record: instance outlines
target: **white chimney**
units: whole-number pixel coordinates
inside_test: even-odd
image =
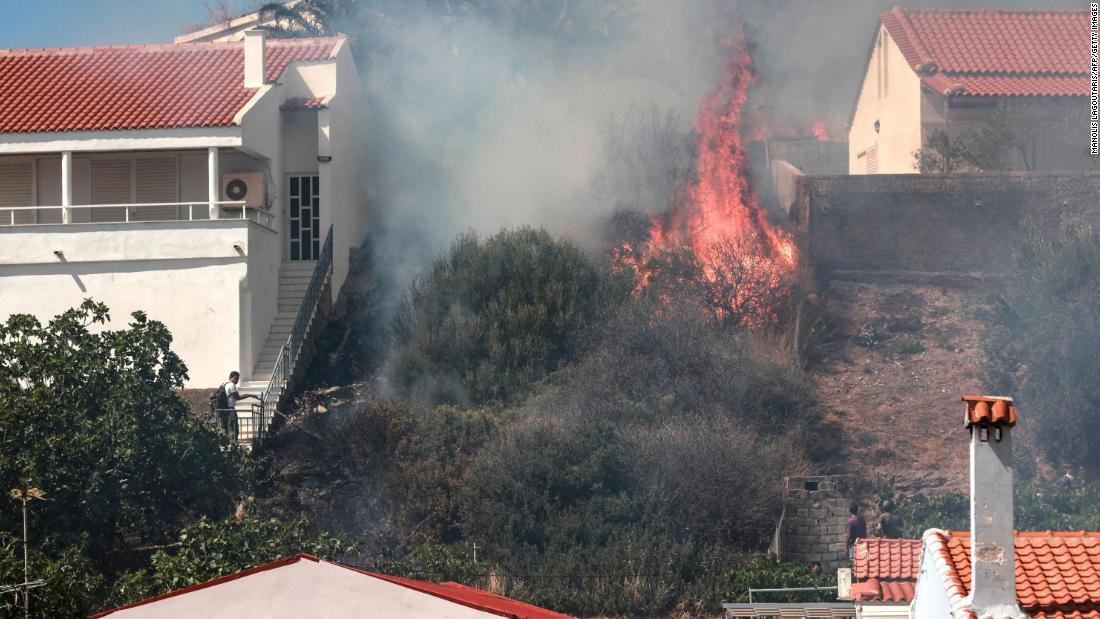
[[[244,87],[249,88],[258,88],[264,86],[266,81],[265,41],[266,35],[263,29],[252,29],[244,32]]]
[[[967,406],[966,427],[970,430],[971,583],[968,606],[976,612],[978,617],[1023,617],[1024,613],[1018,608],[1015,576],[1012,429],[1016,422],[1016,413],[1012,398],[988,396],[963,396]]]

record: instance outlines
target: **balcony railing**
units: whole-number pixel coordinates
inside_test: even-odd
[[[65,210],[70,212],[69,223],[116,223],[182,221],[197,221],[210,219],[210,202],[206,201],[175,203],[136,203],[57,206],[36,206],[0,207],[0,226],[13,226],[55,224],[65,223]],[[272,227],[274,216],[266,210],[250,206],[240,201],[220,201],[213,203],[218,209],[219,219],[242,219],[252,221],[268,228]],[[72,221],[73,214],[88,212],[88,221]],[[42,213],[50,213],[52,221],[40,221]],[[21,215],[29,212],[30,218]],[[91,217],[93,210],[97,216]]]

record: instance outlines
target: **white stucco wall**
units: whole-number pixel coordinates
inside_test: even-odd
[[[44,321],[90,297],[110,306],[113,328],[124,328],[132,311],[141,310],[166,324],[174,336],[173,349],[189,367],[190,387],[217,386],[227,373],[241,365],[241,283],[248,275],[250,260],[259,265],[247,283],[253,299],[253,334],[269,325],[274,309],[274,276],[269,265],[277,240],[274,234],[248,222],[236,220],[78,225],[48,225],[0,228],[0,316],[29,312]],[[247,375],[250,365],[238,368]]]
[[[331,162],[321,164],[322,171],[327,168],[330,180],[331,208],[333,214],[334,258],[333,291],[338,292],[346,279],[349,267],[349,251],[363,243],[368,230],[368,210],[364,168],[369,128],[365,126],[366,104],[358,72],[349,50],[345,45],[337,59],[337,76],[338,92],[332,99],[328,113],[329,127],[327,143],[332,158]],[[323,155],[325,146],[324,119],[322,114],[322,131],[319,135],[319,147]]]
[[[911,619],[943,619],[952,615],[947,594],[942,581],[934,566],[934,561],[927,546],[925,546],[922,551],[920,572],[918,578],[914,600],[911,606]]]
[[[263,348],[269,331],[277,313],[278,278],[281,261],[281,238],[276,232],[257,226],[250,226],[248,230],[247,258],[248,262],[247,278],[242,284],[241,296],[242,308],[240,313],[242,338],[239,368],[245,381],[250,380],[257,360]]]
[[[921,147],[921,84],[918,76],[909,66],[897,45],[881,25],[866,71],[849,134],[849,174],[868,174],[867,163],[870,148],[877,148],[878,168],[877,173],[915,173],[913,152]],[[877,119],[880,131],[875,132],[874,124]]]

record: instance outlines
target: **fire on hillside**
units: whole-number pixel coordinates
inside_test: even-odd
[[[748,157],[743,145],[747,132],[742,114],[749,88],[756,80],[751,56],[741,42],[729,41],[730,57],[722,82],[716,91],[702,101],[694,127],[697,137],[697,152],[694,179],[675,198],[670,210],[653,218],[647,241],[636,246],[624,244],[615,255],[616,264],[634,269],[638,291],[650,286],[658,270],[671,266],[680,267],[678,277],[695,279],[691,283],[705,291],[714,310],[723,321],[731,320],[747,326],[756,326],[774,321],[776,305],[786,296],[782,285],[784,276],[793,270],[797,262],[796,247],[789,234],[770,225],[758,201],[748,173]],[[822,125],[814,127],[814,134],[825,135]],[[694,268],[682,269],[685,259]]]

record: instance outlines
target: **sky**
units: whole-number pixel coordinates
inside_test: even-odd
[[[170,42],[190,25],[203,22],[207,14],[208,0],[0,0],[0,49]],[[243,6],[243,1],[229,3]]]

